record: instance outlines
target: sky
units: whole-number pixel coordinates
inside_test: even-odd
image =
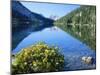
[[[59,4],[49,3],[45,3],[31,2],[21,2],[23,5],[31,11],[42,15],[48,18],[50,18],[50,16],[57,16],[57,20],[58,19],[62,17],[72,11],[79,7],[80,7],[80,5],[76,5],[66,4]]]

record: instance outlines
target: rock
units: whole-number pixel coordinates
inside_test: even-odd
[[[84,55],[82,58],[82,61],[86,61],[86,57]]]
[[[82,60],[85,64],[92,64],[93,62],[93,57],[89,56],[84,56],[83,55]]]

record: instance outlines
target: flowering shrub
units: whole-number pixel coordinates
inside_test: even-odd
[[[14,61],[12,63],[12,73],[14,74],[29,73],[43,72],[47,72],[58,71],[62,70],[64,65],[64,56],[59,53],[58,50],[60,50],[56,47],[50,47],[46,44],[41,42],[39,43],[38,43],[29,47],[22,49],[19,53],[15,55]]]

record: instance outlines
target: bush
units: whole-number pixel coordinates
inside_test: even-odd
[[[41,42],[39,43],[38,43],[27,48],[22,49],[20,53],[19,51],[19,53],[15,55],[14,61],[12,63],[12,73],[14,74],[29,73],[42,72],[46,72],[59,71],[63,69],[64,63],[64,56],[59,53],[58,50],[60,50],[56,47],[50,47],[46,44]]]

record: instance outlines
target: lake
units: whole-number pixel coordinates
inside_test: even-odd
[[[37,43],[37,42],[42,41],[51,46],[56,46],[60,48],[60,52],[64,55],[65,63],[64,71],[69,70],[67,71],[78,70],[93,69],[95,69],[96,65],[96,62],[95,60],[93,64],[88,64],[82,63],[84,62],[80,59],[84,56],[91,56],[96,60],[96,54],[94,50],[92,50],[86,45],[80,41],[73,37],[71,35],[57,27],[53,26],[55,27],[46,28],[40,31],[34,32],[30,32],[29,31],[30,35],[23,39],[17,46],[13,51],[12,53],[14,54],[18,53],[21,49]]]

